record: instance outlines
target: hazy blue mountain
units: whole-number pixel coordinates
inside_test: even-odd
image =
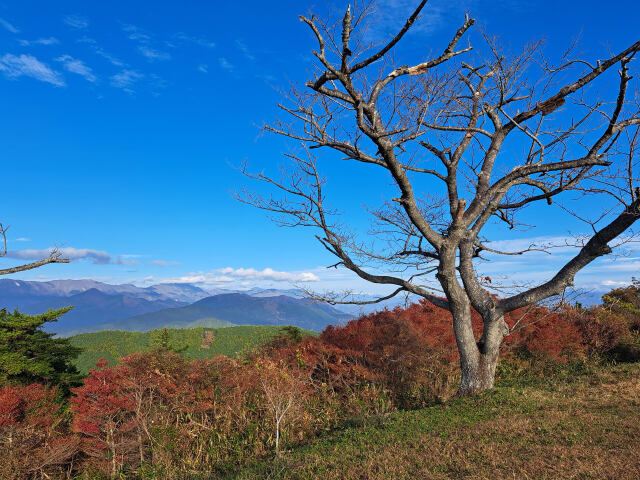
[[[18,280],[6,279],[0,279],[0,308],[6,308],[10,310],[18,309],[22,310],[26,306],[43,301],[59,298],[60,294],[50,285],[43,282],[27,282]]]
[[[194,285],[186,283],[168,283],[164,284],[160,284],[149,287],[146,290],[152,291],[164,297],[183,302],[191,303],[210,296],[210,293]]]
[[[149,289],[136,286],[132,284],[123,284],[113,285],[91,280],[54,280],[47,282],[42,282],[49,285],[61,296],[71,296],[93,289],[97,290],[106,294],[115,295],[119,294],[131,296],[148,300],[162,299],[162,295]],[[31,282],[32,284],[37,282]]]
[[[171,299],[169,297],[155,291],[131,285],[111,285],[91,280],[58,280],[43,282],[0,279],[0,308],[18,309],[23,310],[26,306],[43,303],[56,298],[67,298],[93,289],[109,295],[126,295],[151,301]]]
[[[281,325],[290,324],[320,332],[327,324],[339,324],[353,317],[379,310],[407,304],[403,295],[383,302],[366,305],[339,305],[335,307],[302,298],[302,292],[295,289],[288,290],[253,288],[248,290],[212,289],[208,291],[195,285],[186,283],[170,283],[141,287],[130,284],[112,285],[92,280],[56,280],[43,282],[6,279],[0,279],[0,308],[17,309],[26,313],[41,313],[50,308],[58,308],[73,305],[74,309],[61,318],[59,322],[48,327],[49,331],[65,335],[109,329],[140,331],[163,327],[186,328],[201,326],[214,328],[231,325]],[[577,299],[584,305],[599,303],[602,292],[589,291]],[[358,300],[374,300],[372,295],[359,295]],[[418,301],[418,297],[412,296],[408,303]]]
[[[112,285],[92,280],[55,280],[46,282],[26,281],[6,279],[0,279],[0,308],[7,308],[12,309],[17,308],[21,310],[30,305],[43,303],[55,298],[67,298],[93,289],[109,295],[124,295],[149,301],[171,300],[183,303],[191,303],[211,295],[208,292],[194,285],[188,284],[159,284],[144,288],[129,284]]]
[[[237,293],[246,293],[246,292],[238,290],[233,289],[215,288],[206,288],[206,290],[208,294],[207,296],[213,296],[222,294]]]
[[[136,315],[184,305],[186,303],[163,299],[153,301],[120,294],[108,294],[95,289],[90,289],[81,293],[67,297],[49,298],[41,302],[23,306],[21,310],[25,313],[35,314],[44,312],[48,309],[57,309],[69,306],[75,307],[63,316],[59,321],[46,326],[46,330],[63,335],[69,335],[80,332],[87,332],[101,330],[96,326]]]
[[[351,316],[328,305],[316,303],[307,299],[301,299],[285,296],[256,297],[239,293],[214,295],[187,306],[167,309],[135,316],[110,324],[107,328],[137,331],[144,331],[170,325],[175,328],[185,325],[191,326],[198,325],[198,320],[215,319],[238,325],[293,325],[315,331],[320,331],[330,324],[339,324],[349,320]]]
[[[254,297],[265,297],[280,296],[282,295],[297,298],[302,298],[304,293],[300,290],[294,289],[281,290],[277,289],[269,289],[253,288],[249,290],[237,293],[244,293]]]

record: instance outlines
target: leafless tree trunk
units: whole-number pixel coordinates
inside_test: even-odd
[[[630,85],[629,64],[640,48],[640,41],[595,64],[574,57],[571,47],[552,64],[544,55],[541,43],[533,44],[517,55],[505,55],[495,41],[481,32],[480,50],[457,46],[475,23],[468,15],[440,54],[411,65],[394,65],[395,46],[403,40],[427,3],[422,0],[395,37],[379,46],[367,42],[365,31],[372,4],[348,8],[341,22],[301,16],[317,40],[317,73],[304,90],[291,89],[282,108],[288,118],[266,126],[266,130],[296,140],[301,146],[296,153],[285,155],[291,163],[280,178],[241,167],[245,174],[282,192],[281,198],[242,190],[235,195],[239,200],[269,211],[281,225],[315,227],[318,241],[339,260],[335,266],[347,268],[368,282],[391,285],[396,289],[376,302],[404,292],[418,295],[451,312],[462,369],[461,394],[492,388],[501,342],[511,332],[504,314],[564,293],[582,268],[611,251],[640,216],[637,148],[640,124],[638,97],[627,95]],[[521,225],[521,212],[530,207],[556,205],[587,223],[590,234],[575,244],[575,255],[550,279],[537,286],[499,285],[477,271],[488,256],[519,255],[549,247],[535,244],[522,251],[510,252],[493,248],[483,229],[491,220],[508,227],[504,235]],[[344,159],[386,171],[398,193],[378,208],[368,210],[373,216],[373,237],[364,243],[336,220],[336,212],[326,205],[323,179],[316,165],[323,151],[338,153]],[[471,321],[472,308],[481,314],[484,324],[482,338],[475,339]],[[315,297],[334,303],[363,303],[347,296],[326,293]],[[609,101],[598,96],[612,80],[617,66],[616,92]],[[597,195],[603,210],[595,212],[584,204]]]
[[[52,263],[69,263],[69,259],[62,258],[62,253],[55,248],[53,248],[50,252],[48,257],[32,263],[17,266],[5,269],[0,269],[0,275],[5,275],[33,269]],[[6,233],[9,227],[4,227],[0,222],[0,257],[7,255],[7,242]]]
[[[295,415],[301,401],[302,385],[302,380],[299,373],[292,371],[284,364],[278,364],[271,362],[263,362],[259,367],[259,380],[265,397],[267,409],[273,417],[274,425],[275,451],[278,456],[280,453],[280,438],[283,427],[290,422]]]

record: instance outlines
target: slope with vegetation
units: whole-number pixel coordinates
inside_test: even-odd
[[[210,328],[200,327],[188,329],[171,329],[153,330],[146,332],[112,331],[80,334],[69,338],[70,344],[82,350],[74,364],[82,373],[87,374],[101,358],[106,360],[109,365],[115,365],[124,357],[135,353],[152,351],[161,347],[163,341],[167,342],[173,350],[190,359],[204,359],[220,354],[232,357],[243,352],[247,352],[268,342],[282,332],[282,327],[264,326],[234,326],[221,328]],[[307,335],[314,335],[312,331],[303,331]]]

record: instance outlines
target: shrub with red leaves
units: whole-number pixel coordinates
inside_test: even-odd
[[[73,430],[83,435],[83,449],[86,454],[97,459],[97,465],[115,476],[132,452],[132,443],[130,439],[130,434],[135,427],[134,417],[135,405],[135,399],[127,392],[123,392],[121,386],[123,379],[122,371],[114,367],[108,368],[106,360],[102,359],[98,363],[96,369],[91,370],[83,385],[72,390],[74,397],[70,398],[73,414]]]
[[[505,343],[504,355],[525,353],[544,360],[565,362],[569,360],[585,359],[587,350],[581,330],[571,313],[573,309],[567,308],[557,313],[551,312],[543,308],[536,308],[520,315],[517,319],[519,323],[515,326],[515,330]],[[511,316],[512,320],[519,312]]]
[[[60,404],[56,400],[57,391],[38,384],[32,384],[25,386],[7,386],[0,388],[0,462],[0,478],[8,480],[36,477],[51,478],[69,473],[71,462],[79,453],[79,441],[65,430],[65,424]]]
[[[338,348],[353,352],[361,359],[362,364],[372,372],[374,378],[387,388],[396,407],[413,408],[425,405],[448,395],[453,384],[455,376],[455,367],[452,361],[456,356],[455,340],[451,331],[451,318],[449,313],[424,302],[404,309],[399,307],[363,316],[342,327],[328,327],[320,337],[320,341]]]

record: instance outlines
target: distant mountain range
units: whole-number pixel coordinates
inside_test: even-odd
[[[0,279],[0,305],[7,308],[17,308],[22,309],[26,306],[44,301],[53,298],[67,298],[94,289],[102,293],[110,295],[124,295],[151,301],[162,300],[180,302],[184,304],[191,303],[211,295],[210,293],[192,284],[160,284],[144,288],[129,284],[113,285],[91,280],[58,280],[43,282],[6,279]]]
[[[117,329],[131,331],[145,331],[162,327],[181,328],[204,326],[213,328],[234,325],[295,325],[309,330],[320,331],[330,324],[344,323],[352,316],[328,305],[301,298],[296,290],[254,289],[246,291],[220,290],[210,292],[191,284],[161,284],[144,288],[129,284],[112,285],[90,280],[59,280],[42,282],[0,279],[0,308],[17,309],[25,313],[41,313],[50,308],[56,309],[68,306],[75,307],[57,322],[47,326],[47,330],[65,336],[86,332]]]
[[[73,309],[60,318],[58,322],[48,325],[46,329],[55,332],[68,334],[95,331],[94,326],[135,315],[147,313],[178,306],[185,305],[185,303],[169,299],[149,300],[123,294],[108,294],[93,288],[81,293],[67,297],[50,298],[40,302],[28,305],[20,309],[24,313],[34,314],[41,313],[49,309],[58,309],[73,305]]]
[[[106,325],[102,329],[121,329],[135,331],[144,331],[165,326],[176,328],[189,328],[202,319],[215,319],[237,325],[292,325],[315,331],[320,331],[330,324],[341,324],[352,317],[328,305],[284,295],[254,296],[242,293],[230,293],[217,295],[205,298],[187,306],[166,309],[134,316]]]

